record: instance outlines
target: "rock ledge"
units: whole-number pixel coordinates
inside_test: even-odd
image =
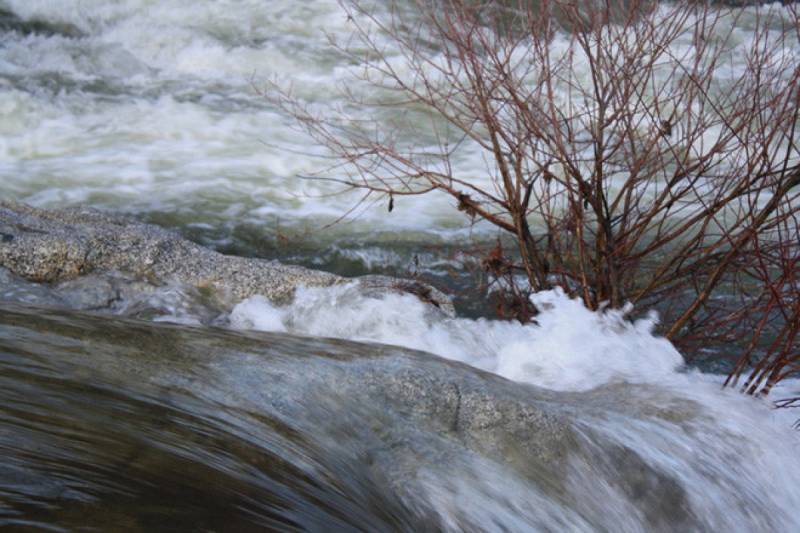
[[[9,201],[0,201],[0,266],[29,281],[55,283],[73,279],[84,275],[109,272],[121,272],[155,284],[175,282],[203,289],[210,289],[229,298],[240,300],[260,293],[277,305],[289,302],[297,286],[323,287],[352,280],[326,272],[280,263],[276,261],[224,255],[184,239],[174,232],[129,218],[88,208],[72,208],[53,210],[40,209]],[[449,297],[429,286],[413,281],[380,276],[368,276],[363,281],[364,289],[410,292],[450,314],[454,311]]]

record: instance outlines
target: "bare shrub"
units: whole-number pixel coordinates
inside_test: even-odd
[[[689,353],[739,338],[743,353],[730,379],[731,384],[754,364],[744,390],[767,393],[775,382],[797,371],[798,304],[797,289],[800,164],[797,142],[800,66],[797,49],[800,20],[795,6],[732,9],[695,1],[660,3],[642,0],[582,2],[562,0],[486,2],[455,0],[394,2],[382,8],[356,0],[341,0],[353,28],[352,41],[333,43],[359,69],[361,85],[340,88],[348,104],[320,113],[284,88],[273,87],[266,93],[345,163],[333,181],[391,198],[435,192],[447,194],[467,217],[494,225],[516,242],[515,254],[490,249],[484,263],[497,277],[523,275],[528,287],[513,286],[511,292],[527,302],[528,293],[558,285],[593,309],[630,303],[661,309],[665,335]],[[462,172],[466,153],[485,161],[484,176]],[[516,318],[529,320],[534,312],[520,301]],[[387,118],[399,106],[408,112]],[[735,28],[748,24],[746,34]]]

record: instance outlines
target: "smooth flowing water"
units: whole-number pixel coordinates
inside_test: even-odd
[[[798,527],[797,440],[765,405],[719,390],[715,380],[664,372],[656,385],[643,377],[608,381],[585,392],[559,393],[515,383],[425,354],[388,346],[272,333],[258,334],[135,321],[4,304],[0,309],[0,453],[0,525],[60,530],[87,528],[106,531],[245,530],[276,529],[390,531],[452,530],[633,531],[795,531]],[[572,332],[612,346],[645,350],[651,360],[673,357],[667,344],[607,318],[578,316],[569,322]],[[575,352],[549,326],[537,334],[558,343],[559,353]],[[459,404],[448,406],[446,391],[455,386]],[[609,359],[615,352],[582,350]]]
[[[71,307],[69,289],[27,283],[0,269],[0,301],[0,327],[0,526],[73,530],[85,526],[104,531],[298,529],[321,530],[418,530],[800,531],[800,445],[792,413],[773,411],[768,403],[720,390],[720,376],[682,369],[681,355],[667,342],[652,335],[652,318],[630,324],[620,314],[594,314],[556,291],[535,296],[545,312],[536,326],[469,318],[480,313],[463,306],[459,318],[446,317],[410,296],[369,297],[349,286],[299,290],[293,304],[277,308],[258,296],[223,309],[188,287],[144,287],[96,315],[52,310]],[[175,228],[188,237],[226,252],[284,259],[346,274],[422,272],[452,289],[471,282],[457,251],[492,235],[468,222],[443,195],[396,199],[391,215],[384,204],[364,206],[353,220],[322,229],[350,208],[356,198],[327,183],[300,178],[328,164],[323,151],[258,94],[259,84],[273,77],[292,81],[302,97],[323,108],[341,103],[332,87],[350,79],[356,67],[330,49],[328,38],[346,38],[352,27],[335,0],[101,1],[0,0],[0,196],[43,206],[93,205]],[[414,417],[415,410],[349,387],[350,397],[320,376],[359,376],[359,362],[387,352],[437,373],[441,368],[524,402],[544,403],[576,433],[562,463],[535,467],[488,452],[454,430]],[[483,163],[463,153],[455,161],[463,175],[483,180]],[[753,14],[746,10],[734,37],[746,42]],[[417,354],[406,349],[422,350],[484,371]],[[792,382],[777,394],[798,394]]]

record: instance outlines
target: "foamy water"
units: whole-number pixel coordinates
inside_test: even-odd
[[[339,186],[300,178],[328,167],[325,150],[293,126],[293,120],[267,103],[258,91],[268,79],[291,85],[297,95],[321,110],[342,104],[341,88],[369,91],[353,79],[359,68],[330,48],[329,38],[344,43],[354,27],[335,0],[193,2],[186,0],[143,1],[3,0],[0,7],[25,23],[44,23],[48,31],[5,31],[0,42],[0,194],[43,206],[86,203],[138,213],[157,211],[183,215],[183,223],[252,224],[271,230],[277,222],[318,228],[346,212],[358,197],[357,193],[337,194]],[[450,235],[468,233],[470,224],[447,197],[434,194],[419,198],[396,198],[394,214],[386,216],[386,201],[368,202],[356,211],[350,233],[386,229]],[[467,143],[453,158],[458,175],[487,185],[490,173],[482,153]],[[738,69],[736,46],[747,46],[755,14],[746,11],[732,37],[731,61],[719,75]],[[403,75],[399,52],[386,41],[386,53]],[[690,48],[690,34],[675,43],[678,58]],[[576,57],[577,78],[588,76],[588,66]],[[563,35],[553,43],[555,51],[567,45]],[[772,6],[773,17],[780,20],[782,7]],[[398,130],[399,142],[411,140]],[[386,4],[375,2],[378,13]]]
[[[533,300],[542,311],[535,324],[452,318],[408,295],[364,296],[353,285],[330,288],[299,290],[293,304],[277,308],[261,297],[252,297],[236,305],[230,316],[231,327],[372,341],[428,351],[446,358],[455,359],[513,380],[562,391],[582,391],[590,395],[581,401],[589,413],[585,423],[621,445],[637,451],[649,464],[674,474],[689,491],[692,506],[706,525],[729,530],[793,530],[800,526],[800,486],[795,482],[800,472],[800,435],[791,427],[797,415],[788,410],[775,411],[768,400],[745,397],[733,390],[721,390],[722,377],[685,370],[682,358],[670,342],[653,334],[655,315],[630,322],[621,311],[594,312],[586,309],[580,301],[568,298],[558,289],[533,295]],[[513,490],[513,480],[494,479],[490,470],[483,479],[466,479],[467,486],[431,480],[432,499],[439,490],[444,508],[452,497],[474,498],[476,523],[486,523],[493,515],[501,524],[513,524],[515,515],[522,528],[529,513],[542,517],[546,510],[531,511],[525,504],[509,516],[507,507],[494,507],[485,500],[489,493],[502,500]],[[608,513],[619,513],[619,530],[634,531],[641,519],[623,496],[609,488],[605,503]],[[795,381],[784,383],[773,395],[793,394],[800,385]],[[592,529],[589,525],[580,526],[572,516],[566,521],[579,529]],[[589,499],[604,500],[594,493]],[[770,508],[771,518],[761,513]]]
[[[348,21],[334,0],[258,2],[208,2],[166,1],[155,4],[129,0],[115,3],[74,1],[2,2],[0,6],[26,21],[42,21],[68,34],[5,32],[0,49],[0,113],[5,118],[0,125],[0,193],[40,205],[90,203],[137,212],[160,210],[195,212],[202,218],[272,225],[278,217],[291,224],[312,217],[315,224],[341,216],[357,195],[329,195],[339,187],[298,178],[330,164],[313,156],[325,153],[305,135],[290,127],[292,120],[268,105],[259,92],[267,79],[291,80],[304,97],[328,106],[339,102],[330,87],[351,75],[347,65],[329,46],[328,37],[349,33]],[[417,228],[453,225],[443,200],[403,201],[404,216],[391,219],[390,226]],[[382,208],[369,223],[384,220]]]
[[[629,323],[621,312],[595,313],[586,309],[579,300],[570,300],[560,289],[537,294],[532,300],[545,311],[537,320],[538,324],[522,325],[516,322],[479,319],[450,318],[411,295],[388,295],[380,298],[361,294],[356,285],[319,289],[302,289],[297,292],[294,303],[285,307],[276,307],[263,297],[256,296],[239,303],[232,311],[230,320],[233,327],[269,331],[282,331],[316,336],[352,339],[398,345],[431,352],[444,357],[458,360],[508,378],[558,390],[586,390],[616,381],[647,382],[663,382],[666,377],[672,377],[684,361],[668,341],[653,336],[654,316]]]

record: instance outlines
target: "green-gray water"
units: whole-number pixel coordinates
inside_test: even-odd
[[[555,292],[538,296],[545,311],[538,326],[486,321],[486,301],[463,292],[475,279],[464,268],[464,250],[497,237],[486,226],[472,225],[443,194],[397,199],[390,214],[385,199],[362,206],[350,220],[327,228],[358,199],[331,184],[301,178],[329,164],[324,151],[260,96],[253,84],[274,77],[293,81],[301,97],[325,109],[342,103],[332,87],[350,80],[357,69],[329,48],[328,37],[345,38],[353,28],[334,0],[108,1],[0,0],[0,197],[46,207],[89,205],[175,228],[186,237],[227,253],[280,259],[348,275],[387,273],[421,278],[458,293],[458,317],[446,317],[408,295],[366,296],[348,286],[299,290],[295,302],[280,307],[255,297],[225,308],[191,287],[138,285],[88,314],[66,309],[92,300],[90,281],[56,286],[26,282],[0,269],[0,528],[123,531],[321,530],[782,531],[800,531],[800,466],[792,412],[775,413],[768,403],[720,390],[720,376],[687,370],[675,348],[652,334],[652,324],[592,313]],[[460,176],[488,186],[485,161],[466,149],[453,159]],[[750,39],[755,12],[747,7],[732,37],[740,44]],[[786,394],[796,394],[797,383],[786,383]]]
[[[613,385],[582,393],[555,393],[509,381],[422,353],[387,346],[275,334],[258,334],[143,322],[6,304],[0,307],[0,524],[5,528],[123,531],[305,530],[322,531],[522,530],[691,530],[791,531],[797,524],[792,505],[797,499],[793,445],[774,437],[757,406],[742,404],[728,417],[730,403],[714,405],[710,390],[683,392],[675,386]]]

